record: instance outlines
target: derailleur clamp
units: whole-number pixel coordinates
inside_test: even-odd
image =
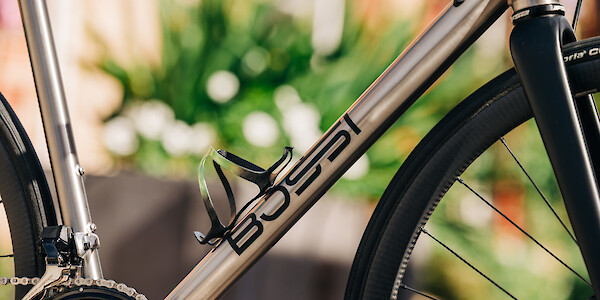
[[[77,256],[81,258],[88,252],[100,248],[100,241],[98,236],[94,233],[83,232],[74,233],[74,242]]]
[[[211,222],[211,227],[207,234],[205,235],[197,231],[194,232],[196,239],[202,244],[214,245],[224,238],[236,223],[239,217],[249,206],[253,202],[269,192],[273,186],[278,175],[288,165],[292,158],[292,147],[285,147],[282,157],[270,167],[266,170],[229,152],[222,150],[215,150],[211,147],[208,153],[204,156],[199,165],[198,180],[202,198]],[[208,158],[212,159],[215,170],[224,188],[228,198],[230,206],[231,218],[226,226],[220,220],[215,210],[214,205],[209,193],[204,174],[204,170],[206,162]],[[259,193],[253,198],[247,202],[241,210],[237,213],[233,192],[229,183],[222,170],[222,168],[235,175],[255,184],[259,187]]]

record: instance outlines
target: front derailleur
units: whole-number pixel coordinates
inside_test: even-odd
[[[58,226],[50,226],[43,229],[39,243],[40,253],[45,255],[46,266],[46,270],[44,274],[40,279],[23,298],[22,300],[43,299],[47,291],[52,288],[67,282],[69,279],[81,277],[82,259],[86,252],[99,248],[99,240],[97,235],[93,233],[74,233],[70,227],[60,225]]]

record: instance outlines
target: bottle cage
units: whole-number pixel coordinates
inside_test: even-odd
[[[285,147],[282,157],[270,167],[266,170],[233,154],[223,150],[215,150],[211,147],[208,153],[204,156],[199,165],[198,180],[202,198],[211,222],[211,227],[206,235],[196,231],[194,233],[200,244],[206,244],[213,245],[220,241],[233,227],[236,223],[239,217],[249,206],[253,202],[269,192],[280,172],[288,165],[292,158],[292,147]],[[206,182],[204,172],[206,163],[209,158],[213,161],[214,168],[224,188],[229,202],[231,217],[227,225],[223,225],[216,212]],[[257,185],[260,191],[256,196],[247,202],[241,210],[237,213],[234,195],[230,185],[222,169],[224,169],[233,174]]]

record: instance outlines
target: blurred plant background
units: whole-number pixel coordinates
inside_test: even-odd
[[[106,120],[105,144],[119,166],[161,176],[193,177],[199,160],[211,145],[231,151],[265,167],[269,166],[287,145],[294,146],[296,158],[303,154],[318,138],[370,84],[423,27],[423,16],[435,15],[446,1],[413,2],[369,1],[276,1],[205,0],[180,2],[160,1],[162,54],[160,64],[155,65],[140,61],[127,67],[121,65],[107,53],[97,65],[117,79],[123,88],[122,105]],[[509,26],[505,19],[461,58],[427,94],[368,151],[334,188],[333,192],[353,200],[376,201],[408,153],[442,116],[460,100],[511,64],[505,48]],[[496,258],[488,261],[487,271],[511,291],[515,285],[524,298],[552,297],[576,299],[590,295],[578,279],[546,260],[546,256],[489,211],[479,208],[467,191],[455,187],[431,222],[432,230],[442,233],[465,253],[480,256],[479,251],[492,254]],[[536,202],[523,200],[539,197],[501,147],[495,147],[478,161],[464,176],[490,195],[496,205],[506,210],[536,236],[546,236],[549,229],[562,230],[548,223],[548,212]],[[497,290],[439,247],[432,247],[431,255],[421,268],[432,271],[418,285],[445,299],[492,299]],[[537,170],[536,180],[554,205],[560,204],[553,177],[535,134],[535,125],[528,124],[509,137],[528,167]],[[574,249],[567,235],[545,239],[583,270],[575,252],[561,249]],[[410,11],[397,18],[384,4]],[[523,286],[519,283],[530,280],[537,283]],[[526,261],[537,261],[532,268]],[[556,274],[550,280],[543,275]]]
[[[82,106],[95,106],[84,101],[71,102],[74,118],[86,119],[83,126],[74,127],[77,135],[86,122],[100,130],[79,134],[77,147],[98,143],[97,150],[81,150],[83,163],[93,172],[109,174],[131,171],[162,178],[192,180],[196,177],[197,165],[210,145],[230,151],[263,167],[269,167],[281,154],[284,146],[294,146],[296,160],[313,144],[447,4],[448,0],[314,0],[157,0],[140,4],[134,7],[157,7],[144,14],[156,17],[158,26],[137,28],[156,42],[141,45],[156,55],[148,55],[144,50],[124,58],[121,53],[128,51],[114,45],[113,36],[128,31],[127,39],[138,42],[137,35],[124,29],[144,26],[138,14],[123,15],[124,22],[76,28],[92,40],[94,50],[81,50],[86,55],[71,59],[70,63],[98,77],[84,92],[74,93],[79,74],[66,67],[66,86],[69,99],[96,99],[95,113],[82,113]],[[328,195],[352,203],[360,202],[370,211],[403,161],[418,142],[450,109],[480,86],[512,65],[506,47],[511,22],[506,14],[472,47],[445,74],[346,174]],[[582,283],[505,222],[463,187],[454,185],[432,218],[427,229],[437,233],[509,290],[524,298],[563,298],[580,299],[591,295]],[[538,194],[500,143],[495,145],[470,167],[462,177],[538,239],[581,272],[586,273],[573,243],[538,200]],[[429,275],[410,279],[414,285],[444,299],[501,299],[503,294],[458,260],[430,241],[420,239],[414,260],[415,268]],[[554,180],[534,125],[530,121],[505,138],[534,178],[549,200],[567,220]],[[11,66],[14,59],[4,59],[3,68],[11,71],[0,74],[1,89],[19,113],[33,141],[42,142],[44,134],[29,128],[27,115],[36,113],[22,98],[34,98],[33,94],[14,89],[16,74],[24,68]],[[598,1],[586,0],[578,31],[581,37],[598,35]],[[58,44],[61,63],[68,60],[73,41],[69,37],[73,26],[58,17]],[[7,37],[20,23],[9,15],[0,13],[1,33]],[[59,16],[75,4],[58,1],[53,13]],[[115,11],[134,11],[132,2],[115,4]],[[575,1],[564,1],[568,11],[573,11]],[[103,88],[93,90],[97,82]],[[8,1],[0,0],[1,9]]]
[[[122,104],[106,122],[105,144],[121,167],[133,168],[155,175],[172,175],[193,177],[199,160],[210,145],[228,150],[267,168],[288,144],[294,147],[296,157],[301,156],[320,136],[360,95],[421,29],[421,17],[440,5],[409,4],[412,13],[396,19],[381,3],[366,1],[331,1],[310,3],[313,13],[302,13],[301,7],[308,5],[292,1],[234,1],[207,0],[199,2],[161,2],[162,58],[160,65],[152,65],[140,60],[135,66],[123,67],[107,54],[98,65],[119,81],[124,90]],[[506,58],[502,48],[494,48],[474,47],[445,76],[447,80],[443,81],[417,104],[409,117],[394,125],[387,135],[368,152],[335,188],[335,192],[375,200],[380,196],[401,162],[424,134],[459,100],[505,67]]]
[[[97,65],[117,79],[123,88],[122,105],[106,120],[105,144],[119,166],[161,176],[194,177],[198,161],[211,145],[228,150],[265,167],[269,166],[280,154],[284,146],[293,145],[296,158],[303,154],[423,28],[423,18],[429,19],[441,9],[446,1],[290,1],[205,0],[180,2],[160,1],[162,54],[160,64],[155,65],[140,61],[129,67],[122,66],[107,53]],[[463,56],[424,97],[369,150],[333,189],[333,193],[354,200],[376,201],[402,162],[418,142],[456,103],[494,76],[510,66],[510,59],[505,49],[509,25],[504,17],[482,40],[466,52]],[[441,233],[466,254],[491,253],[494,258],[480,260],[502,285],[526,298],[578,298],[591,296],[579,280],[547,260],[547,256],[490,211],[480,207],[467,190],[454,187],[431,221],[432,230]],[[498,207],[508,210],[509,215],[537,236],[541,237],[585,273],[572,241],[566,236],[546,237],[550,227],[556,232],[562,229],[550,223],[547,209],[528,199],[540,197],[501,147],[494,147],[463,176],[485,191]],[[422,246],[430,249],[430,255],[420,268],[430,270],[424,280],[417,280],[417,285],[445,299],[489,299],[499,296],[495,288],[440,247]],[[535,133],[535,125],[528,124],[509,137],[526,166],[536,171],[536,181],[554,205],[561,206],[552,173]],[[390,7],[406,11],[402,14],[390,12]],[[521,282],[537,282],[523,287]]]

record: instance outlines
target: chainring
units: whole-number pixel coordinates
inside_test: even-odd
[[[82,299],[89,300],[136,300],[136,297],[130,296],[115,289],[97,286],[77,286],[67,287],[62,286],[49,289],[43,297],[38,300],[44,300],[48,299],[57,300],[75,300],[73,299],[82,300]]]

